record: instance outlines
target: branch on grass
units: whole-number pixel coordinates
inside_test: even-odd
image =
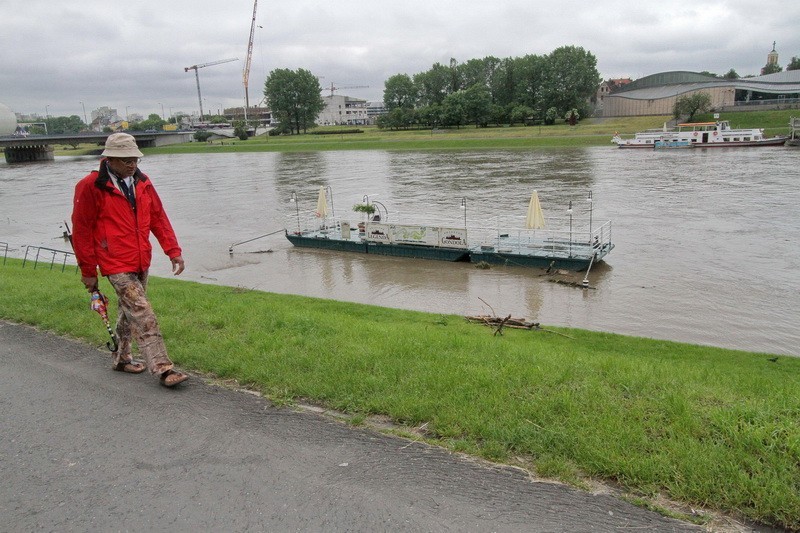
[[[502,329],[506,322],[511,318],[511,314],[509,314],[509,315],[501,320],[499,324],[495,330],[493,334],[495,336],[499,334],[502,335]]]

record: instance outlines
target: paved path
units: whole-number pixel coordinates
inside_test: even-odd
[[[196,377],[175,390],[164,389],[149,374],[133,375],[111,372],[109,356],[95,348],[0,320],[0,531],[320,531],[540,532],[583,531],[697,531],[692,527],[625,503],[607,495],[593,495],[556,484],[534,482],[516,469],[494,467],[431,447],[348,426],[325,416],[276,407],[253,395],[213,386]]]

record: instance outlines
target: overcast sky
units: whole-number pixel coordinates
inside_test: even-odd
[[[775,40],[781,67],[800,54],[800,3],[795,0],[671,0],[659,2],[633,0],[574,1],[502,0],[259,0],[249,85],[250,105],[260,102],[267,73],[276,68],[307,69],[319,77],[322,87],[340,87],[336,94],[381,101],[385,79],[399,73],[412,75],[429,69],[433,64],[494,56],[499,58],[544,55],[563,45],[579,45],[596,56],[601,77],[639,77],[670,70],[707,71],[723,74],[733,67],[740,75],[758,74]],[[231,58],[240,60],[198,69],[205,112],[244,104],[243,74],[253,10],[253,0],[61,0],[0,0],[0,102],[21,114],[80,115],[102,106],[116,108],[120,115],[199,111],[194,71],[184,72],[185,67]]]

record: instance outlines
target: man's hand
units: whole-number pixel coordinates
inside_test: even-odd
[[[178,256],[170,259],[172,266],[172,270],[173,274],[177,276],[183,272],[185,267],[185,264],[182,256]]]
[[[82,276],[81,279],[82,282],[88,291],[88,292],[92,292],[98,289],[98,280],[97,276],[93,277]]]

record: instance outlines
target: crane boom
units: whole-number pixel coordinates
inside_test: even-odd
[[[202,121],[203,113],[202,99],[201,95],[199,78],[198,69],[206,67],[220,64],[239,60],[237,58],[231,58],[227,59],[219,60],[196,65],[183,68],[186,73],[190,70],[194,70],[195,72],[198,96],[200,111],[200,118]]]
[[[368,86],[357,85],[355,86],[348,86],[336,87],[332,81],[328,89],[323,89],[326,90],[330,90],[330,96],[333,97],[334,93],[334,91],[342,89],[368,88],[370,87]]]
[[[256,22],[257,0],[254,0],[254,5],[247,51],[247,55],[243,72],[243,81],[246,101],[245,112],[245,119],[248,107],[249,109],[249,93],[248,91],[249,77],[253,47],[254,33]]]

